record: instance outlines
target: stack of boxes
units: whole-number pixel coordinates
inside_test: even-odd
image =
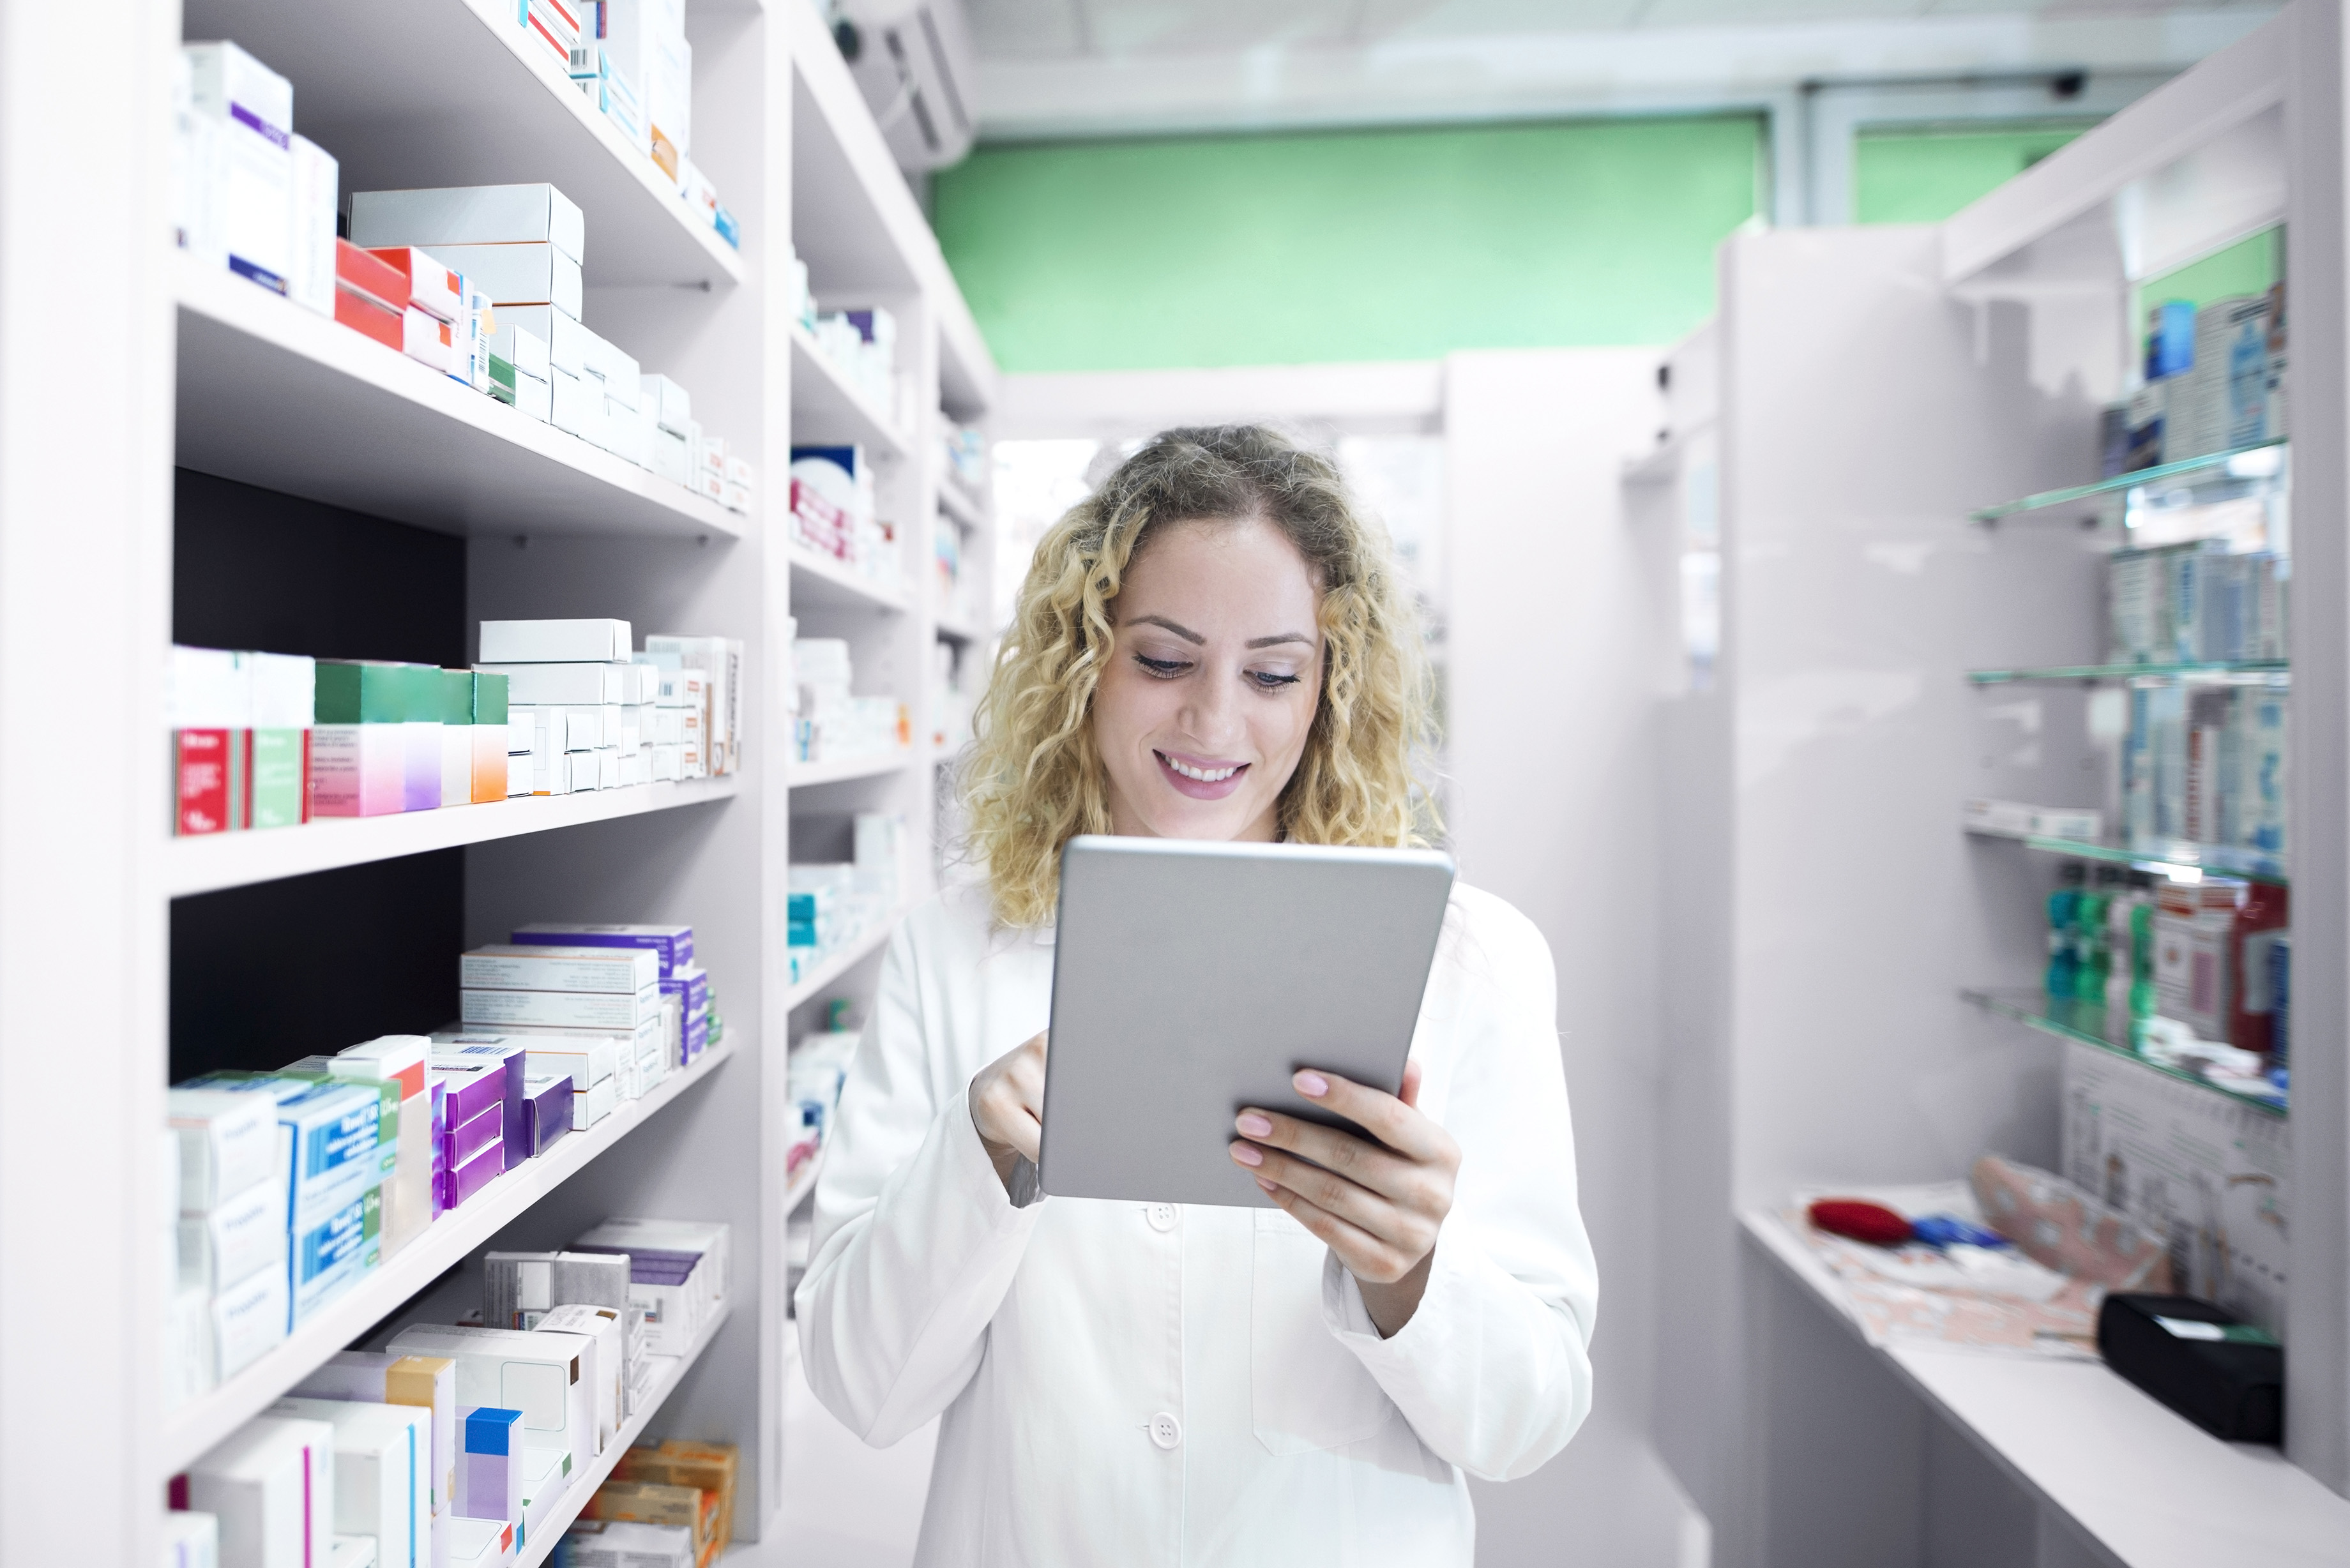
[[[619,1099],[617,1077],[624,1055],[634,1068],[638,1040],[661,1025],[662,1001],[659,958],[648,949],[513,944],[474,949],[461,958],[461,1016],[469,1034],[494,1034],[505,1044],[524,1050],[525,1078],[560,1085],[560,1103],[545,1097],[554,1090],[525,1088],[538,1121],[526,1138],[526,1153],[535,1156],[572,1126],[590,1127],[612,1112]],[[582,1032],[551,1040],[543,1051],[523,1032],[541,1029]]]
[[[738,692],[741,643],[722,638],[650,636],[645,653],[631,655],[629,622],[607,619],[483,622],[484,670],[496,670],[512,683],[511,764],[531,793],[550,794],[733,772],[741,748]]]
[[[615,1219],[564,1253],[487,1255],[484,1325],[409,1324],[377,1351],[336,1353],[276,1403],[172,1480],[167,1539],[182,1563],[452,1565],[463,1568],[507,1565],[545,1534],[577,1480],[620,1442],[624,1423],[640,1415],[725,1299],[729,1230],[723,1224]],[[729,1539],[736,1459],[729,1446],[664,1442],[617,1456],[615,1474],[628,1486],[683,1488],[708,1494],[688,1535],[696,1546]],[[674,1506],[668,1497],[646,1496],[647,1506]],[[216,1543],[216,1559],[191,1556]]]
[[[504,676],[382,661],[319,660],[316,667],[316,726],[312,742],[313,812],[319,815],[363,816],[504,800],[509,794],[505,751],[506,694]]]
[[[545,951],[581,950],[629,955],[632,963],[650,954],[655,993],[650,1022],[639,1022],[626,1036],[613,1031],[616,1051],[635,1060],[639,1094],[646,1092],[668,1072],[691,1065],[717,1037],[715,998],[706,972],[695,961],[692,929],[689,926],[537,923],[518,928],[511,934],[515,948]],[[570,1033],[583,1026],[508,1024],[507,1028],[535,1033],[550,1026]],[[640,999],[630,1003],[639,1019],[645,1017]]]
[[[905,818],[896,814],[862,812],[854,818],[854,861],[845,864],[794,863],[788,868],[787,948],[790,983],[795,984],[814,971],[830,951],[850,943],[893,915],[904,897],[906,846]]]
[[[903,579],[894,525],[879,518],[874,472],[862,446],[795,446],[791,450],[790,485],[791,523],[795,543],[836,559],[886,586],[895,586]]]
[[[892,698],[855,696],[851,691],[852,671],[848,643],[837,639],[798,639],[793,645],[795,682],[794,760],[803,762],[843,762],[888,756],[911,744],[911,715],[906,705]]]
[[[314,662],[304,657],[174,647],[167,669],[165,704],[172,738],[174,787],[174,834],[186,836],[297,826],[311,816]]]
[[[2200,540],[2155,548],[2117,550],[2109,558],[2107,586],[2110,662],[2158,664],[2285,660],[2290,652],[2290,561],[2268,551],[2231,551],[2224,540]]]
[[[285,1338],[287,1326],[286,1231],[276,1107],[260,1097],[215,1090],[175,1088],[167,1094],[169,1126],[177,1144],[176,1265],[167,1337],[167,1406],[177,1406],[240,1371]]]
[[[886,309],[879,307],[838,312],[816,312],[811,329],[817,348],[837,366],[845,377],[877,407],[903,426],[910,422],[900,405],[901,394],[896,373],[897,330],[893,315]]]
[[[671,634],[649,634],[638,660],[663,672],[661,691],[655,699],[660,705],[684,707],[683,719],[690,720],[698,710],[702,713],[705,772],[716,775],[733,774],[741,767],[744,739],[742,702],[743,648],[740,640],[716,637]],[[692,694],[698,690],[703,694],[698,705]]]
[[[2150,306],[2145,339],[2144,382],[2127,404],[2107,411],[2105,442],[2106,476],[2284,439],[2288,435],[2284,286],[2279,283],[2263,294],[2230,296],[2199,306],[2179,299]]]
[[[694,220],[739,249],[739,227],[708,179],[691,159],[691,47],[684,34],[684,0],[588,0],[574,8],[555,0],[530,0],[528,19],[536,25],[544,5],[577,18],[566,65],[571,78],[637,151],[656,163]],[[560,21],[546,30],[560,37]]]
[[[334,159],[294,131],[292,84],[232,42],[203,42],[182,46],[175,67],[172,197],[176,243],[203,266],[224,267],[323,315],[334,315],[338,167]]]

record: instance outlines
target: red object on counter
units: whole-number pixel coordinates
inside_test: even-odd
[[[1911,1240],[1914,1232],[1908,1220],[1897,1212],[1877,1203],[1855,1199],[1826,1199],[1813,1202],[1806,1212],[1815,1229],[1874,1245],[1895,1246]]]

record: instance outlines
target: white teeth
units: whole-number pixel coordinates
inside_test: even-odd
[[[1159,754],[1171,769],[1182,776],[1200,782],[1221,782],[1230,778],[1240,770],[1236,767],[1203,770],[1190,766],[1164,753]]]

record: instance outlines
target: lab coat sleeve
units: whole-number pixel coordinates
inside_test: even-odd
[[[989,1324],[1013,1279],[1043,1204],[1014,1210],[985,1152],[968,1111],[965,1086],[937,1061],[925,1023],[926,986],[916,920],[908,920],[888,950],[872,1020],[851,1068],[816,1195],[812,1261],[795,1297],[805,1369],[812,1389],[830,1411],[870,1445],[890,1445],[939,1414],[962,1390],[980,1366]]]
[[[1440,1230],[1426,1291],[1411,1319],[1393,1337],[1382,1338],[1363,1303],[1357,1282],[1332,1254],[1325,1263],[1323,1299],[1325,1324],[1370,1372],[1431,1452],[1484,1480],[1508,1480],[1531,1472],[1563,1449],[1590,1410],[1593,1381],[1588,1345],[1596,1311],[1596,1267],[1577,1204],[1574,1149],[1555,1015],[1555,975],[1547,946],[1532,924],[1499,900],[1479,894],[1461,951],[1467,996],[1446,1105],[1436,1113],[1463,1151],[1452,1208]]]

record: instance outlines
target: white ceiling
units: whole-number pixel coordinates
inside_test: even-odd
[[[2135,0],[967,0],[979,55],[983,133],[996,138],[1658,109],[1768,102],[1809,83],[2026,75],[2069,69],[2169,74],[2225,46],[2274,13],[2276,0],[2200,0],[2189,5]]]

